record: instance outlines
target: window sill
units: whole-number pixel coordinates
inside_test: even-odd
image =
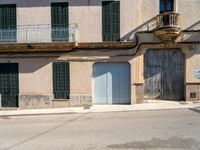
[[[51,101],[69,101],[71,99],[54,99]]]

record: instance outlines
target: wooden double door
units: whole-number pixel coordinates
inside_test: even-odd
[[[151,99],[172,100],[183,100],[184,98],[184,57],[180,50],[174,49],[172,50],[147,50],[144,57],[144,80],[145,78],[144,91],[145,99]]]

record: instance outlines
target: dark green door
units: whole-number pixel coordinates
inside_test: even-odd
[[[2,103],[2,107],[18,107],[18,101],[19,87],[18,70],[18,64],[16,63],[1,63],[0,66],[0,91]]]

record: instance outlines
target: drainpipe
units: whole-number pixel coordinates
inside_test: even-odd
[[[166,44],[178,44],[176,45],[180,44],[178,45],[193,44],[199,44],[200,42],[200,41],[192,42],[172,42],[174,43],[170,42],[172,43],[168,42],[156,42],[158,43],[144,42],[140,43],[139,40],[140,42],[139,35],[140,32],[136,32],[135,34],[136,44],[131,48],[133,49],[135,48],[136,49],[133,53],[129,54],[119,55],[114,56],[114,57],[123,56],[136,56],[138,52],[139,51],[141,46],[146,45],[151,45]],[[200,30],[196,30],[196,32],[200,32]]]

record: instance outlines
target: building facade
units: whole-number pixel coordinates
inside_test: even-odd
[[[78,106],[86,106],[96,104],[133,104],[142,103],[149,99],[196,101],[200,101],[200,27],[199,23],[200,13],[198,13],[200,5],[199,0],[119,0],[112,1],[101,0],[0,0],[0,83],[1,107],[16,107],[20,109],[51,108]]]

